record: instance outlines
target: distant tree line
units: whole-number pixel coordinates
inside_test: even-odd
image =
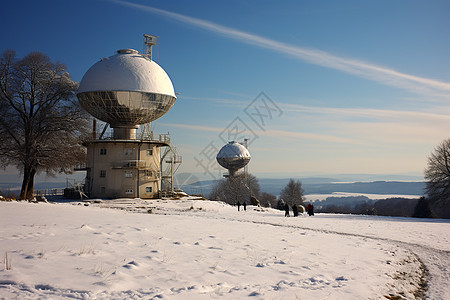
[[[385,216],[404,217],[417,217],[430,218],[434,216],[429,207],[427,200],[423,197],[419,199],[397,198],[390,198],[379,200],[372,200],[364,196],[357,196],[355,197],[330,197],[325,200],[314,202],[317,212],[328,213],[356,214]]]

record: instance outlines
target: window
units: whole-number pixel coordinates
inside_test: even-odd
[[[104,177],[102,178],[106,177],[106,170],[100,170],[100,177]]]
[[[133,194],[133,189],[127,189],[125,192],[125,194]]]
[[[135,167],[137,166],[137,162],[135,161],[127,161],[123,163],[123,166],[126,167]]]
[[[152,175],[153,175],[151,170],[144,170],[144,175],[148,177],[152,177]]]
[[[103,148],[101,148],[100,151],[100,155],[106,155],[107,153],[107,149]]]
[[[147,157],[148,156],[152,156],[153,154],[153,149],[147,149],[146,152]]]
[[[124,154],[127,155],[133,155],[133,148],[126,148]]]
[[[132,178],[133,176],[133,172],[129,170],[125,170],[127,171],[124,171],[124,176],[127,178]]]
[[[100,193],[103,194],[105,193],[106,189],[104,186],[101,186],[100,189]]]
[[[148,187],[146,187],[146,193],[152,193],[152,187],[150,186]]]

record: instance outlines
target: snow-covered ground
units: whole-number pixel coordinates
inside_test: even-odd
[[[35,204],[20,202],[0,202],[0,299],[238,299],[250,297],[254,299],[415,299],[424,296],[431,299],[450,299],[450,221],[440,220],[323,214],[286,218],[283,212],[249,206],[245,212],[222,203],[189,199],[179,200],[118,200],[86,205],[77,203]]]

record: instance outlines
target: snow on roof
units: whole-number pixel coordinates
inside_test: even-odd
[[[248,151],[244,146],[239,143],[235,141],[230,141],[229,143],[223,146],[217,155],[217,158],[249,158],[251,157]]]
[[[135,50],[130,49],[117,50],[117,54],[103,59],[93,65],[86,73],[81,80],[78,93],[96,91],[136,91],[141,92],[162,94],[176,97],[172,83],[166,72],[156,63],[146,58]]]

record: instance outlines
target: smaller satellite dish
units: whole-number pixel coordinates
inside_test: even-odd
[[[229,170],[229,175],[232,176],[234,175],[236,171],[246,166],[250,162],[251,157],[248,151],[244,146],[239,143],[235,141],[232,141],[222,147],[216,157],[218,163],[224,168]]]

